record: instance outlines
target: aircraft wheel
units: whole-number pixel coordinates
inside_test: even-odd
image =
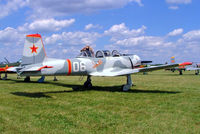
[[[24,82],[30,82],[30,76],[27,76],[24,80]]]
[[[122,88],[122,90],[126,92],[127,91],[131,88],[131,85],[123,85]]]

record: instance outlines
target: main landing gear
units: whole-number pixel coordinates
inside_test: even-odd
[[[7,76],[8,76],[6,72],[5,75],[3,78],[3,80],[7,80]]]
[[[26,76],[26,79],[25,77],[24,82],[30,82],[30,76]]]
[[[179,72],[179,75],[182,75],[183,74],[181,69]]]
[[[58,79],[56,77],[55,75],[53,81],[58,81]]]
[[[195,75],[198,75],[199,74],[199,70],[196,70],[195,73]]]
[[[38,79],[38,83],[43,83],[45,79],[45,76],[41,76],[41,77],[42,78]]]
[[[133,85],[132,81],[131,76],[129,73],[127,76],[127,84],[122,86],[122,90],[124,91],[128,91]]]
[[[91,80],[91,76],[89,75],[88,74],[86,82],[84,83],[84,87],[87,88],[91,88],[92,86]]]
[[[128,91],[133,85],[132,78],[131,80],[131,76],[129,73],[127,76],[127,84],[122,86],[122,90],[124,91]],[[91,88],[92,86],[91,80],[91,76],[89,76],[91,75],[87,76],[87,80],[85,81],[84,86],[86,88]]]
[[[0,72],[0,80],[7,80],[7,73],[5,73],[5,75],[2,79],[1,74]]]
[[[45,79],[45,76],[41,76],[40,80],[39,78],[37,82],[39,83],[43,83]],[[30,82],[30,76],[26,76],[26,79],[25,77],[24,82]]]

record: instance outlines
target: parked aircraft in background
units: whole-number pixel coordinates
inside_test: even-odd
[[[19,66],[20,65],[20,61],[15,62],[11,63],[5,58],[4,57],[5,61],[0,63],[0,79],[2,79],[4,80],[7,79],[7,73],[11,73],[13,72],[9,71],[6,70],[12,67]],[[4,73],[5,73],[5,76],[2,78],[1,78],[1,74]]]
[[[182,75],[184,70],[185,72],[186,70],[186,65],[181,65],[183,66],[175,67],[166,69],[164,70],[169,70],[173,72],[178,71],[179,71],[179,75]],[[175,64],[175,58],[173,55],[171,58],[171,64]]]
[[[131,78],[131,74],[135,73],[144,72],[168,68],[176,67],[182,65],[191,65],[191,63],[187,62],[180,64],[170,64],[151,67],[147,67],[139,68],[144,61],[141,60],[139,56],[131,54],[121,54],[115,50],[111,53],[107,50],[101,50],[97,51],[93,57],[89,49],[81,52],[79,56],[75,58],[71,59],[58,59],[48,58],[45,51],[41,36],[40,34],[32,34],[26,36],[26,38],[21,65],[17,67],[13,67],[8,69],[10,71],[15,71],[18,75],[22,76],[26,76],[25,81],[30,81],[30,76],[42,76],[39,81],[41,82],[44,81],[45,76],[55,76],[59,75],[76,76],[87,76],[87,79],[83,86],[88,87],[86,88],[92,87],[91,76],[127,76],[127,83],[123,87],[123,91],[128,91],[133,84]]]

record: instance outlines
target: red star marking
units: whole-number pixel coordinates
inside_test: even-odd
[[[29,48],[32,50],[32,53],[35,53],[33,52],[37,53],[37,51],[38,47],[35,47],[34,43],[33,45],[34,46]]]

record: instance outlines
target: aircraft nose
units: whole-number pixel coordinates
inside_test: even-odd
[[[138,55],[134,55],[134,59],[137,59],[135,60],[140,61],[140,57]]]

